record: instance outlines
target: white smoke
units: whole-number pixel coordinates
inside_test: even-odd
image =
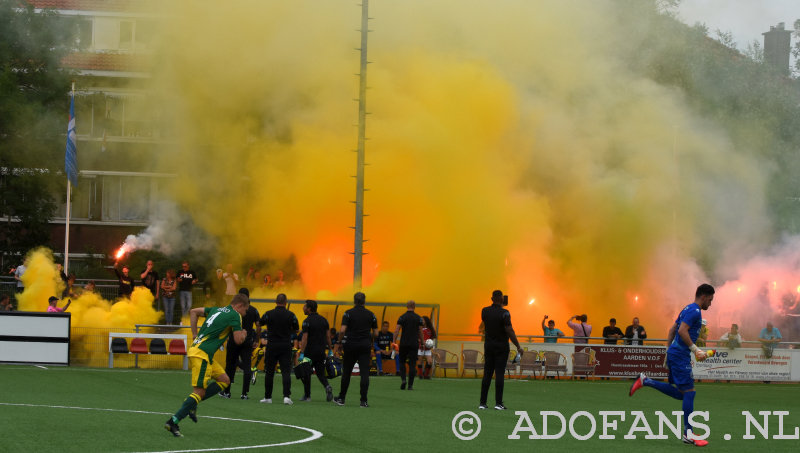
[[[143,232],[136,235],[128,235],[121,248],[122,253],[126,254],[138,250],[154,250],[169,256],[184,254],[190,252],[209,252],[215,249],[215,241],[204,232],[196,227],[187,214],[170,201],[163,201],[158,204],[154,218],[149,226]]]

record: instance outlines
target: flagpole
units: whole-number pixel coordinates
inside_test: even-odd
[[[68,269],[69,263],[68,259],[69,251],[69,234],[70,228],[71,206],[71,182],[68,176],[67,181],[66,208],[65,240],[64,259],[63,267],[65,275],[69,275]],[[75,83],[73,80],[71,94],[72,98],[72,102],[74,102],[74,93]]]

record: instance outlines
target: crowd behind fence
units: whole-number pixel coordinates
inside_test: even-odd
[[[545,340],[550,340],[557,339],[553,343],[578,345],[582,344],[601,345],[605,343],[608,339],[604,337],[584,337],[562,336],[557,337],[540,335],[516,334],[517,338],[520,343],[532,343],[536,342],[548,344]],[[479,334],[468,334],[440,333],[439,338],[443,340],[454,341],[468,341],[473,342],[478,341],[482,343],[484,339],[483,335]],[[648,338],[646,339],[634,339],[642,346],[667,346],[668,338]],[[782,348],[787,349],[800,348],[800,342],[788,341],[782,341],[777,344],[776,348]],[[742,347],[760,347],[762,343],[757,340],[747,340],[741,342]],[[706,342],[715,346],[724,347],[728,340],[712,339],[707,339]],[[621,338],[616,340],[616,345],[628,345],[629,339]],[[578,343],[574,342],[575,338],[581,341]]]

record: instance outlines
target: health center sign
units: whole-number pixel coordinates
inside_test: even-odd
[[[738,349],[717,349],[712,356],[701,362],[693,361],[693,374],[695,379],[753,381],[788,381],[797,379],[792,379],[792,359],[796,350],[782,349],[775,349],[771,358],[766,358],[761,349],[742,348]]]

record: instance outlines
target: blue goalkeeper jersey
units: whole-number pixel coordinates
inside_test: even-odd
[[[696,303],[691,303],[682,310],[675,321],[675,336],[668,350],[668,354],[676,354],[690,360],[690,345],[686,345],[678,333],[681,324],[686,323],[689,327],[689,335],[693,343],[697,340],[702,323],[701,307]]]

